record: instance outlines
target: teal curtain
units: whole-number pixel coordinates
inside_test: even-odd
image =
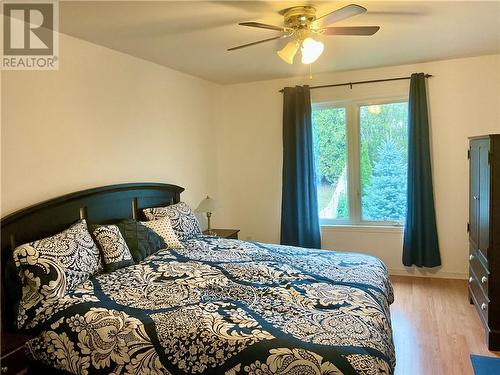
[[[294,88],[288,87],[284,89],[283,126],[283,169],[281,227],[281,244],[313,248],[321,248],[321,243],[314,162],[310,91],[309,86],[297,86]]]
[[[403,246],[403,262],[404,266],[433,267],[440,266],[441,264],[437,232],[434,202],[430,152],[429,128],[425,73],[416,73],[411,75],[409,99],[409,111],[408,115],[409,131],[409,141],[407,195],[407,210]]]

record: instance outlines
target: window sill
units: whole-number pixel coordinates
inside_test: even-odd
[[[403,234],[404,230],[404,226],[393,226],[387,225],[383,226],[369,225],[348,225],[334,224],[336,225],[328,224],[321,224],[321,231],[328,232],[354,232],[377,233],[386,233]]]

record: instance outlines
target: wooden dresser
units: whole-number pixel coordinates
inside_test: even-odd
[[[468,225],[469,239],[469,290],[470,302],[475,305],[485,329],[487,342],[489,350],[500,350],[500,134],[470,138],[469,157],[470,192],[469,197],[469,221]]]

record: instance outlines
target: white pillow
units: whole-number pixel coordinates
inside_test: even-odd
[[[160,219],[156,220],[141,222],[140,223],[145,226],[151,229],[161,236],[165,242],[168,248],[172,248],[183,249],[184,247],[180,242],[173,229],[169,217],[165,217]]]
[[[183,202],[164,207],[147,208],[142,210],[143,213],[147,220],[157,220],[167,216],[170,220],[170,222],[173,229],[178,238],[183,241],[197,236],[201,234],[200,226],[190,206]]]

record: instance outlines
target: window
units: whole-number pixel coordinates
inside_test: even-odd
[[[318,195],[319,216],[322,224],[403,225],[406,211],[406,189],[408,144],[407,133],[407,102],[393,100],[368,103],[338,103],[314,104],[313,109],[313,129]]]

